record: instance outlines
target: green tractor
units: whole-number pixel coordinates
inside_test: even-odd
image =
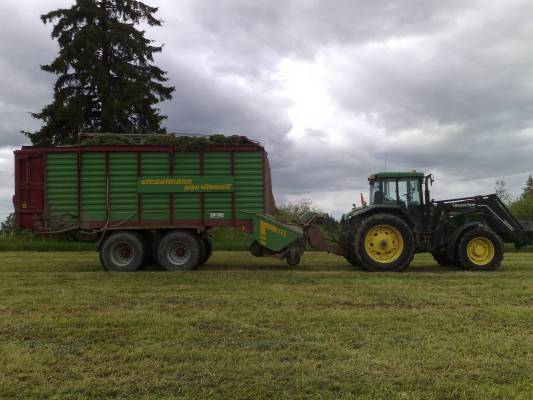
[[[429,186],[433,184],[433,177],[419,172],[383,172],[369,176],[370,196],[369,204],[352,210],[342,218],[340,243],[344,251],[344,256],[351,264],[369,271],[401,271],[408,267],[415,253],[429,252],[441,266],[457,266],[470,270],[495,270],[500,266],[503,256],[503,242],[512,242],[518,247],[529,244],[533,241],[533,231],[524,227],[510,212],[495,194],[435,201],[430,196]]]

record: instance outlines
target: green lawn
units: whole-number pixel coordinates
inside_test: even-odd
[[[418,256],[406,273],[374,274],[350,270],[342,258],[320,253],[306,253],[300,266],[291,270],[281,261],[255,258],[243,252],[219,252],[200,270],[188,273],[167,273],[154,269],[124,275],[101,271],[96,253],[23,253],[5,252],[0,254],[0,399],[344,399],[531,399],[533,395],[533,254],[507,254],[502,268],[495,273],[473,273],[437,267],[427,255]]]

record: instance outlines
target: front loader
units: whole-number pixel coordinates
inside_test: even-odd
[[[516,219],[495,194],[435,201],[431,199],[429,187],[433,182],[433,177],[419,172],[383,172],[369,176],[370,190],[370,203],[354,209],[342,217],[340,228],[337,234],[324,228],[324,217],[314,214],[307,214],[298,225],[281,224],[273,217],[257,216],[254,220],[254,232],[255,240],[252,246],[252,254],[260,256],[268,255],[284,258],[292,265],[297,264],[304,250],[310,247],[343,256],[353,265],[368,271],[401,271],[408,267],[416,253],[429,252],[441,266],[457,266],[470,270],[495,270],[500,266],[503,256],[503,242],[514,243],[517,248],[533,243],[533,230]]]

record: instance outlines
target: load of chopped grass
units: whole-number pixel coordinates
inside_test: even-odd
[[[253,141],[244,136],[234,135],[228,136],[220,134],[204,136],[170,135],[164,134],[147,134],[142,137],[142,145],[174,145],[175,150],[179,152],[194,151],[212,145],[237,145],[254,144]],[[134,139],[130,136],[115,134],[102,133],[85,137],[81,142],[81,145],[130,145],[135,144]]]
[[[129,136],[113,134],[109,133],[100,133],[102,134],[93,135],[85,137],[81,142],[81,145],[130,145],[135,144],[133,140]]]

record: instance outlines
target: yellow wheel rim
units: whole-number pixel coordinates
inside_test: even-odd
[[[374,261],[380,263],[390,263],[398,259],[403,251],[404,245],[403,238],[398,229],[390,225],[382,224],[384,225],[378,225],[370,229],[365,236],[365,250],[368,256]]]
[[[476,265],[483,266],[489,264],[493,259],[495,254],[495,250],[494,245],[491,240],[485,237],[479,236],[471,239],[467,246],[467,254],[469,261]]]

